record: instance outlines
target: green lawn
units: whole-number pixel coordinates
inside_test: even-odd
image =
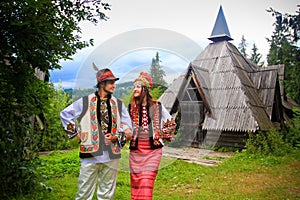
[[[156,180],[154,192],[154,200],[175,200],[202,199],[206,200],[227,199],[268,199],[273,200],[278,199],[300,199],[300,158],[299,150],[282,157],[263,157],[251,155],[244,153],[238,153],[233,157],[223,160],[221,164],[213,167],[209,167],[168,158],[164,158]],[[38,171],[48,176],[48,178],[44,183],[53,189],[49,191],[37,189],[37,192],[28,196],[17,198],[23,200],[41,199],[66,200],[74,199],[77,189],[77,179],[80,165],[77,150],[73,150],[65,153],[56,153],[46,156],[40,156],[44,164]],[[130,200],[130,184],[128,168],[128,150],[124,150],[120,165],[120,170],[118,174],[117,189],[115,196],[116,200]]]

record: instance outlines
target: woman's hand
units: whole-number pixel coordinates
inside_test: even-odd
[[[124,129],[125,136],[127,141],[130,141],[132,138],[132,133],[130,129],[126,129],[125,131]]]

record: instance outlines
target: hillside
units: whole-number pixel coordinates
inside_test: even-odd
[[[98,89],[94,88],[70,88],[63,90],[67,93],[68,93],[73,100],[74,101],[84,96],[92,93],[96,91]],[[133,82],[123,82],[125,83],[116,84],[116,88],[114,94],[114,96],[121,99],[125,97],[126,96],[130,95],[133,87]]]

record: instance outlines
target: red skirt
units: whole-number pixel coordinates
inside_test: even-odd
[[[154,184],[162,156],[162,148],[156,149],[151,149],[150,146],[149,137],[142,137],[149,133],[141,133],[141,134],[138,140],[138,150],[130,150],[130,169],[131,191],[131,200],[152,200]]]

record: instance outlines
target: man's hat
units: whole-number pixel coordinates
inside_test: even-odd
[[[97,72],[96,74],[97,82],[101,82],[109,80],[113,80],[116,81],[120,79],[118,78],[116,78],[110,69],[106,68],[99,70],[95,64],[93,62],[93,67]]]
[[[146,72],[140,72],[140,74],[138,78],[134,80],[136,81],[133,82],[137,82],[141,83],[144,87],[145,86],[149,89],[151,89],[153,85],[151,76]]]

